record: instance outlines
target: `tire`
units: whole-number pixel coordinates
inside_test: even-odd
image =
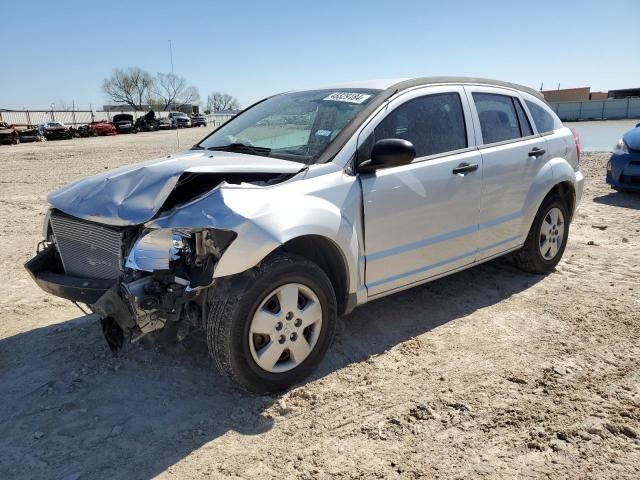
[[[282,391],[309,376],[322,359],[334,337],[337,320],[337,304],[333,287],[325,273],[314,263],[300,256],[284,253],[277,253],[268,257],[258,266],[242,274],[221,279],[208,293],[208,316],[206,320],[207,344],[218,370],[243,388],[251,392],[263,394]],[[291,318],[285,300],[282,304],[276,290],[291,291],[294,285],[296,289],[295,313]],[[261,318],[266,310],[271,333],[264,335],[255,333],[255,318]],[[305,328],[303,320],[307,307],[315,305],[317,301],[322,311],[314,310],[319,320]],[[270,349],[272,358],[277,359],[269,371],[257,362],[270,363],[264,353]],[[299,362],[291,353],[299,348],[306,349],[310,352],[305,356],[301,354]]]
[[[528,272],[542,274],[550,273],[560,261],[566,247],[569,229],[569,213],[566,204],[560,196],[552,195],[544,200],[536,215],[524,245],[520,250],[514,252],[513,257],[517,267]],[[561,222],[555,222],[555,228],[550,228],[553,223],[553,212],[561,212]],[[547,241],[547,236],[556,241],[552,242]]]

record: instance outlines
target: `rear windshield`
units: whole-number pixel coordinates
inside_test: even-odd
[[[231,120],[202,141],[198,146],[205,149],[237,151],[291,160],[309,164],[314,163],[347,125],[352,122],[359,112],[374,99],[381,90],[361,89],[328,89],[283,94],[272,97],[260,103]]]

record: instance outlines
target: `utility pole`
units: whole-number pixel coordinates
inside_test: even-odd
[[[170,59],[171,69],[171,73],[174,74],[174,68],[172,50],[172,40],[169,40]]]

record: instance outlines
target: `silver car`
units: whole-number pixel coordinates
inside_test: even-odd
[[[509,83],[474,78],[436,77],[405,80],[368,82],[274,95],[248,108],[188,151],[93,176],[76,182],[49,195],[49,210],[38,255],[25,265],[39,286],[52,294],[88,305],[101,319],[104,335],[113,349],[169,326],[180,339],[202,331],[219,369],[243,387],[254,392],[276,392],[304,379],[318,364],[332,342],[338,317],[369,301],[447,275],[511,252],[516,265],[529,272],[551,272],[564,254],[570,223],[582,195],[584,178],[579,169],[579,141],[534,90]]]

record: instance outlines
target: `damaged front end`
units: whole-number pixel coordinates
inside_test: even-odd
[[[201,292],[213,284],[213,273],[216,263],[236,236],[235,232],[221,230],[207,229],[197,231],[164,229],[146,231],[135,241],[126,259],[124,273],[117,283],[90,307],[103,319],[112,319],[124,333],[130,335],[132,343],[151,332],[164,328],[168,322],[182,322],[178,331],[178,339],[184,338],[191,329],[200,327],[206,305]]]
[[[85,304],[102,319],[103,329],[111,347],[116,348],[127,338],[133,340],[176,323],[178,337],[183,338],[195,327],[202,326],[206,313],[205,290],[213,284],[221,258],[236,237],[247,230],[248,219],[229,206],[225,198],[240,189],[244,192],[242,205],[261,205],[260,201],[250,200],[250,191],[266,189],[291,178],[306,167],[302,164],[273,158],[201,150],[187,152],[99,174],[68,185],[49,195],[48,199],[52,207],[45,221],[43,237],[36,256],[25,265],[35,281],[43,290],[76,303]],[[258,230],[248,237],[258,242],[256,249],[266,246]]]
[[[37,284],[46,291],[76,303],[82,303],[101,318],[103,331],[111,349],[115,351],[128,339],[133,342],[172,323],[178,324],[177,335],[181,340],[193,329],[200,327],[206,307],[202,291],[212,285],[215,265],[236,236],[236,232],[217,229],[148,229],[141,227],[111,227],[81,220],[52,209],[47,218],[45,228],[45,241],[40,244],[38,254],[25,265]]]

